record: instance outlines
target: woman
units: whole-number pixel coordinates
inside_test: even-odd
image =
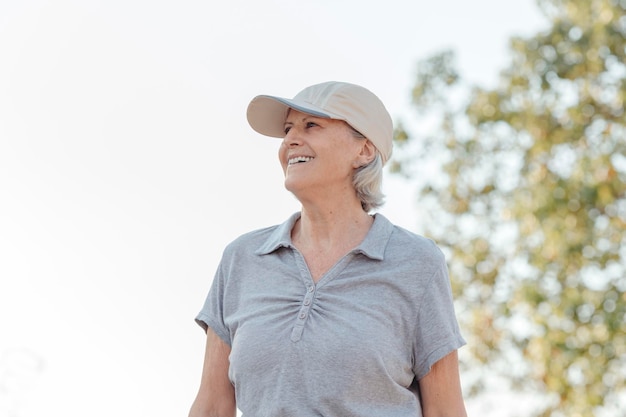
[[[240,237],[226,247],[204,307],[196,319],[208,333],[201,385],[189,417],[234,416],[238,407],[245,417],[309,417],[392,417],[399,416],[452,417],[466,416],[459,380],[457,349],[463,345],[454,313],[444,256],[431,241],[391,224],[383,215],[368,213],[382,204],[381,183],[383,165],[392,154],[392,121],[382,102],[366,88],[347,83],[327,82],[306,88],[292,99],[267,96],[254,97],[248,108],[248,122],[258,133],[283,139],[278,156],[285,174],[285,187],[296,196],[303,208],[281,225],[254,231]]]

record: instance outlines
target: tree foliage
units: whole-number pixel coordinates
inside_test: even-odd
[[[496,88],[466,87],[454,68],[454,53],[445,51],[420,63],[412,98],[417,115],[413,129],[397,128],[397,155],[392,169],[419,180],[420,206],[427,215],[424,231],[449,251],[453,290],[460,306],[459,316],[466,333],[471,359],[505,376],[515,387],[529,389],[544,397],[543,408],[536,411],[537,416],[591,416],[617,409],[626,394],[626,112],[626,0],[539,0],[538,5],[551,24],[548,29],[530,38],[513,38],[510,43],[511,62],[501,74]],[[441,161],[439,170],[433,168],[433,161]]]

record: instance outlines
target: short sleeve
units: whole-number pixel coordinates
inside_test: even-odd
[[[205,300],[203,307],[194,320],[206,331],[209,327],[226,343],[231,346],[230,333],[224,321],[224,307],[225,277],[223,270],[222,263],[220,263],[215,275],[209,292]]]
[[[464,345],[465,341],[461,335],[454,309],[450,283],[446,264],[442,256],[442,260],[434,272],[421,297],[421,301],[419,306],[416,333],[416,338],[414,346],[414,372],[418,380],[424,377],[435,363],[450,353]]]

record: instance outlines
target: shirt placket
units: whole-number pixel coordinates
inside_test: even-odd
[[[315,295],[316,287],[313,283],[307,286],[307,287],[298,315],[295,326],[292,330],[291,337],[291,342],[297,342],[301,339],[305,324],[310,314],[310,310],[313,304],[313,300]]]

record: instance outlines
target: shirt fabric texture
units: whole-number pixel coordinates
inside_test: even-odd
[[[235,388],[237,405],[244,417],[405,417],[422,415],[419,396],[410,388],[413,382],[425,376],[435,362],[465,344],[455,317],[448,274],[444,256],[432,241],[394,225],[381,214],[375,214],[373,225],[362,243],[342,258],[314,284],[302,254],[292,244],[290,233],[301,213],[295,213],[285,223],[244,234],[226,246],[204,306],[195,321],[206,330],[208,326],[231,347],[229,377]]]

